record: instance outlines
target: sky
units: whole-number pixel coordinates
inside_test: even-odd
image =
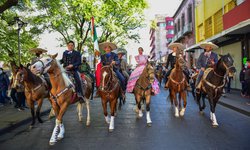
[[[148,25],[144,28],[136,30],[135,32],[139,32],[140,36],[141,36],[140,43],[136,43],[133,41],[129,41],[128,45],[126,46],[125,47],[129,55],[127,56],[132,55],[132,64],[135,64],[134,56],[138,54],[137,50],[139,46],[144,48],[144,54],[148,55],[151,49],[149,45],[150,45],[149,34],[150,28],[150,20],[154,19],[155,14],[165,14],[171,17],[172,17],[179,6],[182,0],[148,0],[149,6],[149,8],[145,10],[146,21],[145,24]],[[63,52],[66,48],[66,46],[64,47],[60,47],[60,42],[56,39],[61,36],[57,33],[49,33],[45,32],[44,34],[40,36],[40,42],[39,47],[47,49],[49,54],[53,54],[58,53],[58,58],[61,58]]]

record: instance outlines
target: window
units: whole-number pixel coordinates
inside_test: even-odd
[[[177,24],[175,24],[174,27],[174,33],[177,33]]]
[[[192,21],[192,8],[191,3],[188,8],[188,23],[191,23]]]
[[[173,26],[173,21],[167,21],[167,25],[169,26]]]
[[[169,34],[174,34],[174,30],[172,29],[170,29],[166,32]]]
[[[162,27],[166,27],[166,23],[160,23],[160,25],[158,26]]]
[[[183,13],[181,18],[182,26],[182,30],[184,30],[185,22],[185,14]]]
[[[169,38],[167,39],[168,43],[171,43],[173,38]]]
[[[179,30],[177,30],[179,33],[180,29],[180,19],[178,19],[178,23],[177,26],[178,24],[177,29]]]

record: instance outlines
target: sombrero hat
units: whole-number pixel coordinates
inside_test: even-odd
[[[168,46],[168,48],[172,50],[174,47],[178,47],[179,50],[183,50],[185,48],[183,44],[179,43],[170,43]]]
[[[111,51],[117,49],[117,47],[114,43],[108,42],[102,42],[104,43],[100,43],[99,46],[100,50],[101,48],[103,51],[106,46],[110,46],[111,47]]]
[[[215,49],[219,48],[219,47],[211,42],[205,42],[201,44],[200,43],[200,47],[204,49],[205,49],[206,46],[209,46],[213,48],[211,49]]]
[[[117,54],[126,54],[125,49],[119,48],[118,47]]]
[[[47,50],[40,48],[34,48],[30,49],[30,52],[37,53],[38,52],[42,53],[46,53],[47,51]]]

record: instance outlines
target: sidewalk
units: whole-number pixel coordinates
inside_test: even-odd
[[[250,105],[245,104],[248,103],[246,102],[250,103],[250,99],[246,98],[243,98],[241,95],[239,90],[231,90],[231,93],[226,93],[225,96],[222,96],[219,101],[218,103],[228,108],[232,109],[245,115],[250,116]]]
[[[23,111],[18,111],[16,107],[15,109],[13,104],[7,104],[6,106],[0,107],[0,135],[1,135],[18,127],[25,124],[30,124],[32,119],[31,116],[30,109],[26,109]],[[245,98],[241,97],[240,92],[241,91],[236,90],[232,90],[230,94],[228,93],[227,92],[225,97],[221,97],[218,103],[226,107],[234,110],[245,115],[250,116],[250,106],[245,103],[250,102],[250,99]],[[49,101],[45,99],[41,110],[41,115],[48,115],[49,112],[51,108],[50,102]],[[36,118],[36,123],[38,123],[37,119]]]
[[[31,124],[32,119],[30,109],[25,108],[25,110],[21,111],[20,111],[16,108],[14,108],[14,104],[7,104],[4,106],[0,107],[0,135],[1,135],[18,127],[25,124]],[[50,102],[46,99],[45,98],[41,109],[41,116],[49,113],[51,108],[51,106]],[[38,123],[38,121],[36,118],[36,123]]]

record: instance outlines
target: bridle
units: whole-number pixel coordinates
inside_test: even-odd
[[[39,58],[39,60],[37,60],[37,62],[41,62],[42,65],[42,69],[41,74],[44,74],[44,70],[51,65],[51,64],[54,60],[55,59],[51,59],[45,66],[43,62],[43,60],[42,62]],[[36,63],[36,62],[35,61],[35,63]]]
[[[146,79],[148,80],[150,84],[146,87],[141,86],[139,83],[135,84],[137,85],[135,86],[144,91],[144,93],[145,95],[145,91],[146,91],[152,88],[152,84],[154,82],[154,77],[152,79],[151,75],[153,74],[154,75],[154,71],[152,68],[150,72],[150,69],[148,68],[149,66],[148,67],[149,63],[146,67],[147,71],[147,74]],[[152,83],[150,82],[152,81]]]
[[[116,90],[117,85],[118,87],[118,82],[116,82],[115,86],[110,90],[111,89],[107,89],[110,87],[106,85],[109,85],[111,83],[113,78],[112,65],[107,65],[105,66],[104,66],[100,69],[108,68],[108,69],[110,73],[110,74],[108,78],[107,82],[104,82],[107,84],[100,85],[99,89],[104,92],[112,92],[115,88]],[[104,80],[103,78],[102,80]]]

